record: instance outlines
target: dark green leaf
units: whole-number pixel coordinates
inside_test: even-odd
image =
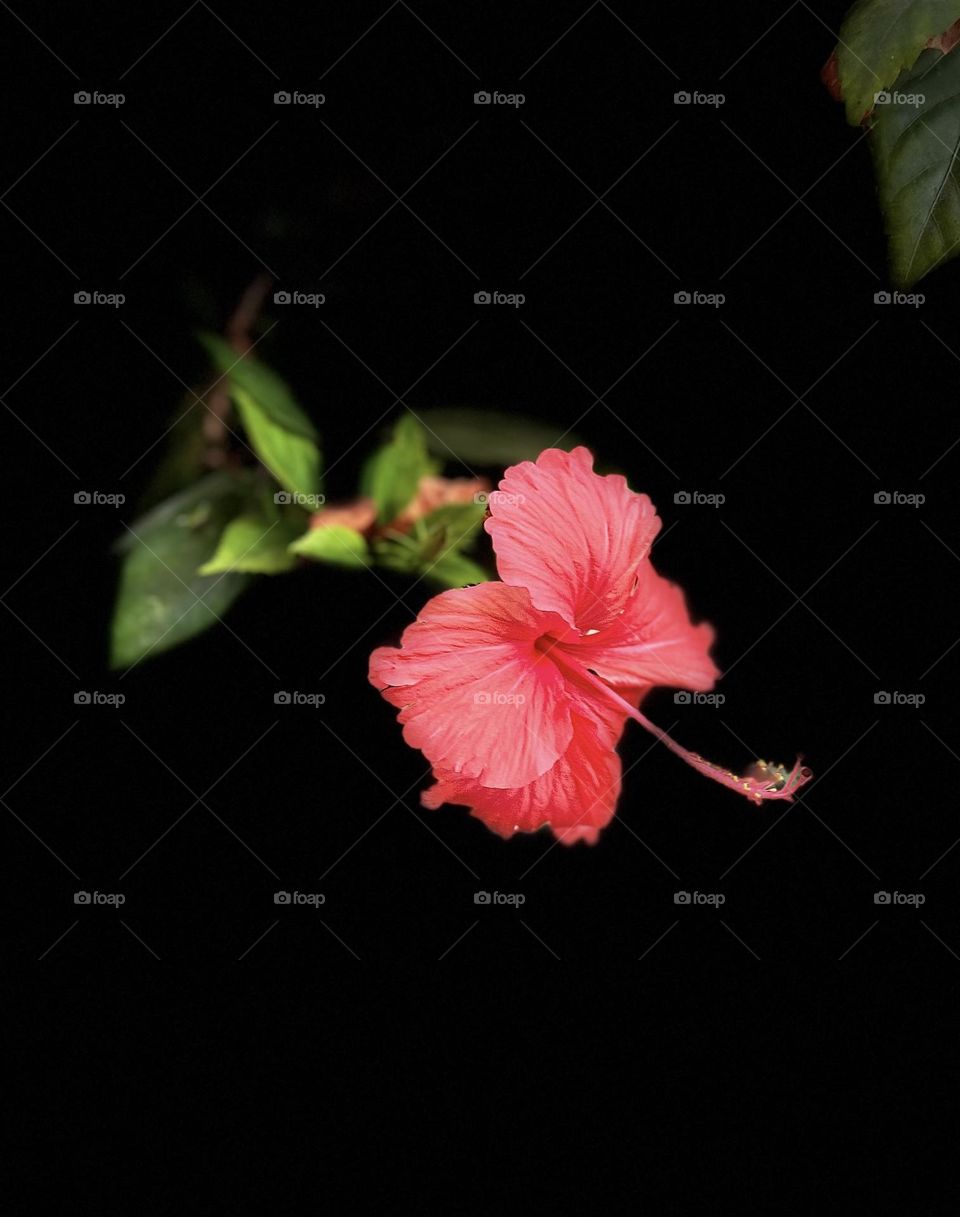
[[[436,472],[440,466],[430,457],[425,430],[413,415],[406,413],[397,422],[391,441],[380,448],[366,463],[361,475],[361,493],[374,499],[378,510],[378,523],[388,523],[395,519],[414,497],[421,477]]]
[[[413,534],[415,538],[431,539],[441,537],[445,546],[460,549],[469,548],[479,533],[486,515],[486,495],[482,501],[459,504],[449,504],[436,509],[414,525]]]
[[[466,465],[476,464],[491,467],[500,467],[526,460],[533,460],[545,449],[553,447],[569,451],[579,443],[572,434],[562,434],[562,429],[525,416],[480,409],[452,407],[423,411],[421,416],[426,427],[429,446],[432,452],[446,460],[457,459]]]
[[[134,522],[117,548],[124,555],[111,632],[111,665],[116,668],[129,666],[146,657],[169,649],[213,625],[249,581],[244,574],[227,574],[209,577],[198,574],[198,569],[214,552],[225,526],[249,500],[254,480],[249,471],[212,473]]]
[[[486,581],[490,577],[483,568],[464,554],[463,550],[470,547],[479,533],[487,509],[483,502],[442,506],[415,523],[409,533],[388,533],[374,545],[377,562],[391,570],[420,575],[442,586],[451,587]]]
[[[856,127],[861,124],[865,115],[874,109],[876,94],[886,91],[897,79],[903,69],[912,67],[929,39],[945,32],[960,16],[960,0],[859,0],[850,10],[840,30],[836,57],[848,121]]]
[[[140,501],[140,507],[145,510],[195,482],[204,470],[207,444],[203,431],[203,424],[206,411],[193,394],[183,396],[166,436],[164,454]]]
[[[932,50],[924,52],[912,69],[897,78],[893,95],[902,97],[923,96],[922,105],[902,101],[878,107],[873,118],[871,137],[881,203],[888,235],[892,276],[897,286],[908,287],[942,262],[960,252],[960,171],[957,160],[960,149],[960,52],[942,53]]]

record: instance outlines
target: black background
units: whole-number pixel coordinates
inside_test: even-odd
[[[706,1025],[722,993],[734,1004],[772,978],[789,995],[815,974],[876,989],[946,983],[960,965],[956,786],[960,741],[954,712],[960,541],[956,509],[959,268],[948,265],[919,286],[922,306],[876,306],[873,293],[890,288],[867,148],[818,80],[845,6],[706,5],[692,24],[666,7],[551,4],[419,4],[217,7],[160,4],[132,19],[122,4],[31,14],[28,22],[50,50],[8,14],[0,17],[23,78],[0,85],[10,115],[0,236],[8,272],[4,410],[10,628],[4,791],[13,958],[53,973],[79,964],[88,976],[278,972],[303,982],[364,969],[439,970],[467,985],[483,963],[507,986],[526,972],[573,967],[640,977],[651,1000],[685,994],[681,1022]],[[256,584],[216,630],[121,677],[106,670],[106,635],[117,571],[108,551],[162,451],[156,443],[184,389],[205,374],[193,330],[224,323],[243,289],[265,265],[284,289],[326,293],[322,309],[268,307],[263,355],[287,376],[322,432],[331,498],[354,494],[358,469],[408,389],[413,410],[452,404],[521,411],[578,436],[655,500],[665,525],[654,559],[716,628],[722,708],[677,706],[669,689],[649,699],[651,717],[712,759],[736,767],[759,755],[790,762],[799,750],[818,776],[796,804],[752,805],[701,778],[631,725],[620,748],[627,776],[617,815],[595,848],[553,846],[545,833],[502,842],[462,809],[421,810],[425,766],[365,678],[370,649],[397,638],[428,595],[400,578],[314,569]],[[76,888],[126,894],[122,911],[73,906]],[[275,907],[275,889],[325,893],[323,910]],[[322,710],[274,706],[277,689],[323,692]],[[78,289],[125,293],[120,310],[75,307]],[[78,688],[125,693],[123,709],[73,705]],[[123,108],[73,106],[78,88],[125,93]],[[723,909],[676,907],[677,889],[724,893]],[[475,907],[476,890],[524,893],[523,909]],[[274,106],[278,89],[325,93],[323,108]],[[74,506],[79,489],[127,494],[124,508]],[[475,306],[480,289],[525,293],[521,309]],[[523,107],[473,105],[478,89],[525,93]],[[876,890],[923,893],[923,908],[875,906]],[[673,104],[681,89],[726,95],[722,107]],[[679,290],[724,293],[722,307],[674,304]],[[875,504],[877,491],[925,494],[922,507]],[[923,706],[874,704],[879,690],[925,695]],[[720,508],[674,503],[682,490],[726,496]]]

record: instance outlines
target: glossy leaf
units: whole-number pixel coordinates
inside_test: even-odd
[[[251,353],[240,358],[227,342],[213,334],[201,334],[200,339],[210,354],[217,370],[228,377],[229,389],[251,447],[279,484],[289,491],[310,500],[321,490],[320,459],[316,430],[284,381]]]
[[[480,531],[487,510],[483,502],[443,506],[415,523],[408,534],[387,532],[374,546],[378,563],[390,569],[409,574],[416,574],[444,587],[454,587],[488,580],[491,576],[463,551],[471,546]]]
[[[296,565],[296,557],[288,551],[290,544],[302,530],[304,516],[298,512],[296,519],[271,503],[272,509],[249,510],[230,522],[224,531],[214,554],[198,571],[204,576],[229,571],[256,574],[276,574],[288,571]]]
[[[247,576],[236,572],[212,577],[200,575],[197,570],[214,552],[225,527],[249,499],[253,477],[246,471],[214,473],[163,503],[132,524],[116,548],[124,556],[111,631],[111,665],[115,668],[130,666],[147,656],[161,654],[214,624],[247,584]]]
[[[291,554],[317,561],[350,567],[362,567],[368,564],[369,554],[367,543],[362,534],[342,525],[330,525],[310,530],[291,544],[288,549]]]
[[[924,52],[913,68],[899,77],[894,87],[896,94],[905,97],[923,95],[923,104],[894,103],[878,107],[873,117],[871,138],[881,204],[889,240],[891,275],[898,287],[908,287],[944,261],[960,253],[960,170],[956,161],[960,152],[960,52],[944,54],[932,50]]]
[[[491,574],[471,558],[457,551],[448,551],[425,570],[425,578],[428,582],[447,588],[456,588],[489,581]]]
[[[245,431],[252,447],[260,460],[280,485],[300,499],[305,507],[317,507],[320,488],[320,454],[314,441],[275,423],[270,415],[262,409],[259,401],[239,386],[233,386],[232,395]]]
[[[837,52],[838,68],[848,121],[853,125],[860,125],[867,114],[874,109],[876,94],[888,90],[903,70],[912,67],[929,39],[946,31],[960,16],[960,0],[859,0],[850,10],[840,30]]]
[[[425,429],[413,415],[405,412],[396,425],[392,439],[373,454],[364,467],[361,476],[361,493],[373,499],[377,506],[377,522],[388,523],[395,519],[414,497],[421,477],[438,471],[440,465],[430,457]]]
[[[317,441],[317,433],[311,421],[296,401],[286,382],[252,353],[239,357],[230,344],[215,334],[200,333],[200,340],[209,353],[218,372],[229,376],[230,382],[238,386],[255,399],[262,410],[281,428]]]
[[[485,497],[483,501],[458,504],[449,504],[436,509],[414,525],[414,535],[428,540],[441,536],[445,545],[458,549],[468,548],[479,534],[487,512]]]

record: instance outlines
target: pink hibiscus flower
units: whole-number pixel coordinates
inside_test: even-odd
[[[719,674],[708,653],[714,636],[710,625],[691,623],[682,591],[655,572],[648,554],[661,525],[649,497],[630,490],[624,477],[596,475],[585,447],[569,453],[554,449],[506,470],[498,491],[490,494],[486,529],[491,536],[502,581],[446,591],[433,598],[403,635],[400,647],[381,647],[371,655],[369,679],[399,711],[405,739],[430,760],[436,784],[422,794],[423,805],[462,804],[502,837],[548,826],[563,843],[594,842],[614,813],[620,792],[621,768],[616,747],[628,718],[634,719],[700,772],[757,801],[787,798],[812,775],[797,762],[791,772],[759,761],[745,777],[720,768],[679,745],[641,714],[638,703],[656,685],[708,692]]]

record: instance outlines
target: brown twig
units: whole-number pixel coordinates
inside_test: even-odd
[[[205,400],[207,408],[202,426],[207,448],[205,462],[209,469],[221,468],[227,462],[230,408],[230,398],[226,380],[222,378],[206,395]],[[233,351],[239,356],[246,354],[253,345],[251,333],[273,281],[270,275],[261,272],[244,292],[226,325],[224,334]]]

